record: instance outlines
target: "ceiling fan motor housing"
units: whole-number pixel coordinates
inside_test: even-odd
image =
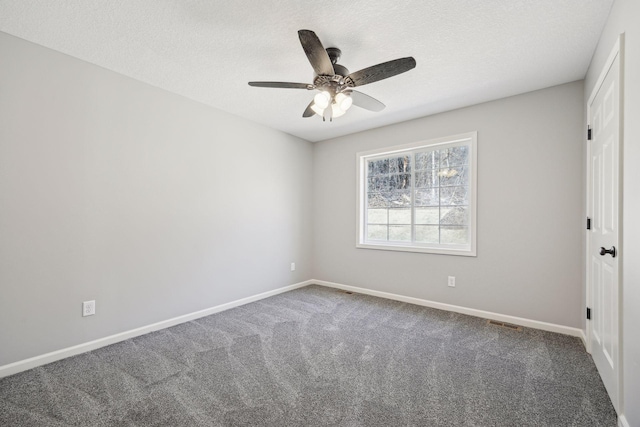
[[[314,84],[316,89],[329,92],[332,98],[338,93],[345,89],[345,77],[350,74],[349,70],[345,67],[337,63],[341,55],[341,51],[339,48],[331,47],[325,49],[332,63],[334,75],[316,75],[314,79]]]
[[[350,74],[348,69],[345,67],[341,65],[337,64],[333,64],[335,73],[337,75],[343,76],[344,77],[349,75]]]
[[[334,47],[330,47],[325,49],[333,65],[335,75],[339,75],[344,77],[350,74],[348,69],[341,65],[337,64],[337,63],[341,56],[341,49]]]

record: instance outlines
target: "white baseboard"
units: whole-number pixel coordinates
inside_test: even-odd
[[[586,351],[589,352],[588,350],[587,339],[585,331],[586,330],[580,329],[580,337],[585,348]]]
[[[90,351],[119,342],[155,331],[173,326],[240,306],[288,291],[306,286],[316,282],[308,280],[234,301],[191,313],[130,330],[106,337],[55,351],[5,365],[0,367],[0,378],[11,375],[69,357]]]
[[[569,335],[581,338],[586,344],[586,337],[581,329],[539,321],[491,312],[459,306],[431,301],[422,299],[363,288],[331,282],[316,280],[310,280],[311,283],[333,288],[399,301],[468,315],[483,318],[510,323],[526,327]]]
[[[620,415],[618,419],[618,426],[621,427],[630,427],[630,425],[624,415]]]

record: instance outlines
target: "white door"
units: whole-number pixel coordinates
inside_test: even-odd
[[[619,311],[618,274],[620,254],[619,245],[619,161],[620,135],[620,56],[618,53],[608,65],[600,85],[595,88],[589,106],[589,121],[592,135],[589,158],[588,215],[591,219],[591,228],[588,239],[588,275],[590,286],[590,297],[591,319],[587,326],[590,334],[592,356],[614,406],[618,411],[619,369],[619,330],[618,321]]]

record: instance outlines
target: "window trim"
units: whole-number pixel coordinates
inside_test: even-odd
[[[477,131],[454,135],[372,150],[356,153],[356,233],[356,248],[367,249],[410,252],[477,257]],[[468,141],[471,148],[469,163],[470,170],[469,175],[470,199],[468,207],[469,213],[470,245],[461,249],[436,246],[406,244],[383,241],[379,243],[365,242],[366,188],[366,161],[376,157],[389,157],[402,152],[441,145],[448,145]],[[412,217],[414,207],[412,202]]]

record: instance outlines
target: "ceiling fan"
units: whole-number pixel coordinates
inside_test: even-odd
[[[384,104],[372,97],[352,89],[400,74],[415,68],[416,62],[413,57],[406,57],[378,64],[352,73],[344,66],[337,64],[342,51],[336,47],[324,48],[316,34],[309,30],[299,30],[298,35],[305,53],[315,72],[315,77],[312,84],[283,82],[259,81],[252,81],[247,84],[257,87],[302,89],[319,91],[303,113],[303,117],[310,117],[316,114],[326,121],[342,115],[353,105],[372,111],[380,111],[385,108]]]

